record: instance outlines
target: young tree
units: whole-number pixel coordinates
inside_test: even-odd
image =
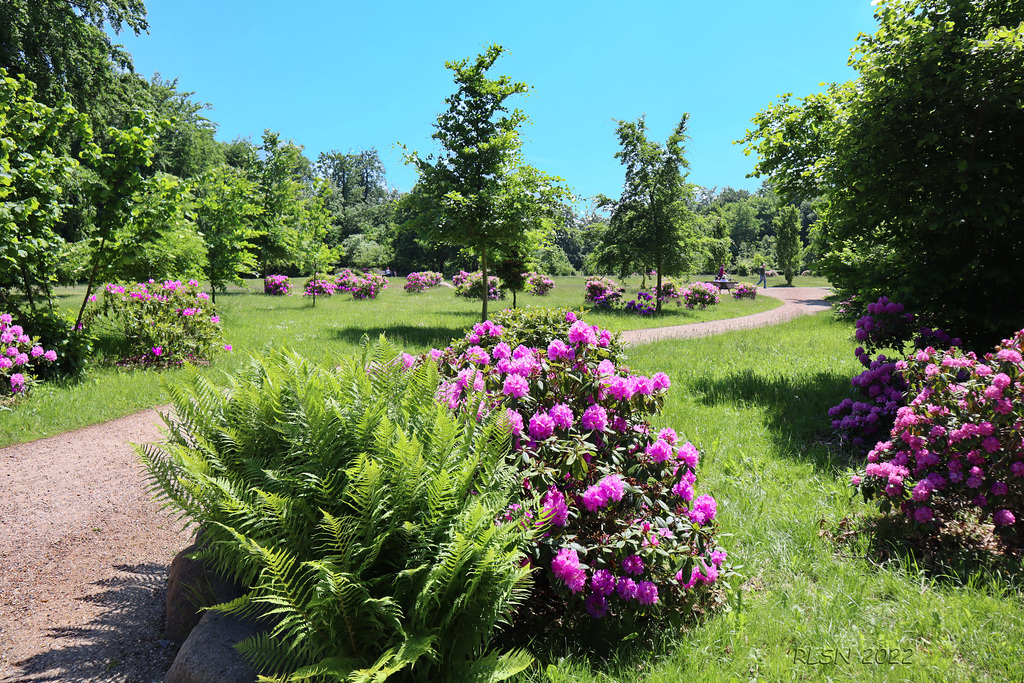
[[[229,283],[243,284],[239,272],[254,272],[257,268],[254,240],[260,235],[254,221],[262,210],[257,201],[255,184],[241,172],[223,163],[209,170],[197,179],[193,186],[192,193],[195,200],[194,211],[196,223],[204,239],[207,256],[207,278],[210,282],[212,299],[215,303],[217,291],[225,291]]]
[[[1019,227],[1024,218],[1024,167],[1017,161],[1024,157],[1024,78],[1024,1],[996,2],[981,0],[883,0],[875,13],[880,27],[874,35],[862,36],[849,61],[859,73],[857,80],[793,102],[789,96],[757,115],[744,140],[760,157],[755,174],[770,176],[786,202],[825,196],[826,204],[820,218],[830,247],[820,267],[838,289],[872,300],[883,294],[898,300],[964,340],[968,347],[986,348],[1024,326],[1024,278],[1024,246]]]
[[[302,148],[290,141],[282,141],[279,134],[265,129],[263,136],[263,144],[257,148],[258,156],[247,161],[254,164],[250,172],[257,185],[257,194],[261,210],[257,223],[260,234],[255,238],[262,275],[267,276],[272,265],[287,264],[293,260],[301,217],[305,187],[311,179],[309,160],[302,154]]]
[[[647,264],[653,265],[656,271],[656,291],[661,291],[663,274],[677,273],[687,264],[689,255],[697,242],[691,213],[686,204],[690,192],[683,170],[690,167],[684,155],[684,143],[688,114],[684,114],[664,145],[648,140],[644,116],[636,122],[620,121],[617,129],[621,150],[614,155],[627,167],[623,192],[617,202],[603,197],[603,203],[612,209],[611,223],[605,235],[602,252],[609,257],[598,261],[616,263],[621,274],[626,274],[638,265],[646,272]],[[659,296],[656,307],[661,312],[661,300]]]
[[[778,213],[774,222],[776,233],[776,258],[778,266],[782,271],[786,279],[787,285],[791,285],[799,262],[800,252],[799,229],[799,213],[796,207],[791,205],[785,205]]]
[[[504,76],[490,80],[486,74],[505,49],[498,45],[492,45],[474,59],[445,63],[453,71],[457,91],[446,99],[448,110],[439,116],[432,136],[442,147],[437,154],[421,158],[416,151],[407,154],[406,161],[415,166],[420,175],[417,186],[419,198],[436,206],[435,210],[419,210],[416,215],[420,232],[431,239],[469,248],[476,254],[486,284],[492,252],[503,250],[511,251],[526,247],[528,230],[538,227],[541,216],[553,212],[557,201],[566,195],[565,190],[554,184],[561,181],[523,163],[519,127],[528,119],[521,110],[508,110],[506,100],[513,95],[527,92],[528,86]],[[482,321],[487,319],[487,290],[484,286],[482,297]]]

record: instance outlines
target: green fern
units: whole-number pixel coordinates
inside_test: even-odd
[[[504,460],[511,446],[509,431],[494,421],[481,425],[453,414],[435,400],[439,375],[431,364],[404,372],[395,349],[384,340],[374,346],[365,343],[358,356],[321,366],[284,351],[253,359],[222,392],[195,372],[168,390],[176,407],[167,421],[167,443],[139,451],[155,494],[189,521],[205,528],[203,556],[226,575],[252,588],[242,597],[215,609],[261,621],[267,630],[239,644],[239,651],[270,681],[503,680],[531,662],[524,652],[500,654],[488,651],[489,639],[527,597],[530,577],[521,553],[530,533],[514,525],[495,526],[519,480]]]

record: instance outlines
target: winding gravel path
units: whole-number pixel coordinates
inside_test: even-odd
[[[177,646],[162,639],[166,578],[172,556],[190,542],[189,536],[151,500],[132,445],[160,440],[160,417],[153,409],[98,425],[32,442],[0,449],[0,681],[160,681],[173,660]],[[688,338],[775,324],[827,308],[825,288],[774,288],[758,292],[782,299],[785,304],[773,310],[740,318],[622,333],[624,343],[632,345],[672,338]]]

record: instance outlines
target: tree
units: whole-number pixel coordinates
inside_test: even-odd
[[[262,209],[257,202],[255,184],[240,171],[224,164],[207,171],[194,182],[192,193],[195,201],[194,210],[196,224],[203,236],[207,257],[207,268],[206,277],[210,281],[212,298],[215,303],[217,291],[225,291],[229,283],[243,284],[239,272],[252,272],[257,269],[254,240],[260,235],[254,221]]]
[[[776,234],[776,242],[775,246],[777,265],[786,278],[787,285],[791,286],[799,261],[800,254],[799,225],[799,213],[796,207],[791,205],[786,205],[781,209],[774,222]]]
[[[85,117],[78,114],[66,98],[53,108],[34,100],[34,83],[21,76],[14,78],[0,68],[0,234],[0,305],[17,303],[7,300],[6,292],[17,290],[23,294],[31,316],[43,307],[50,308],[52,286],[55,282],[56,260],[63,241],[55,230],[63,211],[62,178],[78,166],[79,161],[61,148],[70,129],[76,128],[84,135],[90,130]]]
[[[0,4],[0,68],[6,68],[12,74],[22,74],[36,84],[39,101],[54,106],[66,92],[77,111],[90,113],[99,96],[111,86],[118,69],[131,69],[131,56],[119,46],[114,44],[104,31],[107,26],[116,34],[127,27],[137,35],[148,29],[145,6],[142,0],[3,0]]]
[[[561,181],[523,163],[519,127],[528,119],[521,110],[508,110],[506,100],[513,95],[528,92],[528,86],[504,76],[488,79],[486,74],[505,49],[498,45],[491,45],[477,58],[445,63],[453,71],[457,91],[447,98],[448,110],[439,116],[432,137],[442,147],[437,154],[421,158],[416,151],[407,154],[406,159],[420,174],[417,192],[420,200],[433,204],[437,208],[416,212],[420,231],[431,239],[471,249],[478,257],[485,284],[487,280],[491,253],[502,249],[512,251],[526,246],[528,229],[536,228],[543,215],[553,212],[556,202],[567,193],[554,184]],[[482,294],[482,321],[487,319],[487,290],[484,286]]]
[[[849,61],[859,74],[857,80],[793,102],[789,96],[757,115],[744,140],[760,157],[755,173],[770,176],[787,202],[825,196],[821,219],[828,249],[820,267],[837,289],[871,299],[883,294],[899,301],[964,339],[969,347],[986,348],[1024,326],[1024,311],[1018,303],[1024,296],[1024,236],[1019,228],[1024,220],[1024,165],[1024,108],[1024,2],[975,0],[882,1],[875,14],[880,26],[874,35],[862,36]]]
[[[331,219],[331,212],[326,208],[332,192],[330,183],[322,179],[317,179],[312,186],[309,196],[304,199],[300,208],[299,221],[296,244],[296,260],[301,270],[314,279],[319,279],[319,268],[335,261],[337,257],[336,250],[330,248],[325,242],[326,235]],[[312,304],[315,308],[317,287],[312,287]]]
[[[255,150],[260,155],[245,162],[253,164],[251,172],[256,183],[261,212],[256,220],[260,234],[255,238],[262,275],[266,276],[272,266],[284,265],[292,261],[297,240],[304,198],[304,189],[311,180],[311,166],[308,159],[302,154],[302,148],[290,141],[283,142],[278,133],[265,129],[263,136],[263,144]]]
[[[697,242],[692,214],[685,203],[691,192],[682,170],[690,167],[683,153],[688,114],[684,114],[664,145],[647,139],[645,119],[642,115],[637,122],[619,121],[617,132],[621,148],[615,155],[627,169],[623,191],[618,201],[603,198],[603,204],[612,208],[612,217],[606,233],[599,262],[618,266],[620,274],[625,275],[639,265],[645,273],[649,264],[656,270],[656,291],[661,291],[663,275],[678,273],[688,262],[689,254]],[[658,296],[656,309],[661,312],[661,300]]]

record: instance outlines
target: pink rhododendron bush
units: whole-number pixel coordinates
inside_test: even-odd
[[[967,511],[993,523],[1001,535],[1019,537],[1024,513],[1024,397],[1022,348],[1024,329],[982,358],[954,347],[944,351],[927,346],[896,365],[909,384],[909,404],[899,408],[889,440],[880,443],[869,453],[867,467],[852,479],[868,498],[880,498],[883,511],[898,511],[920,525],[923,530],[934,533]]]
[[[406,277],[405,291],[414,294],[421,293],[429,289],[440,286],[443,281],[443,277],[442,273],[431,271],[423,271],[419,272],[411,272]]]
[[[10,313],[1,313],[0,318],[0,401],[12,395],[25,394],[33,385],[37,370],[43,365],[57,361],[57,351],[44,349],[39,343],[38,338],[30,337],[21,325],[14,324]]]
[[[375,299],[382,290],[387,289],[388,281],[386,277],[369,271],[361,272],[354,271],[346,268],[339,272],[336,282],[336,291],[343,291],[350,292],[355,300]]]
[[[483,294],[483,277],[480,271],[470,273],[465,271],[461,271],[452,277],[452,282],[455,288],[456,296],[474,299],[481,299]],[[503,299],[505,295],[504,291],[500,287],[499,277],[488,275],[488,300],[495,300]]]
[[[292,286],[287,275],[272,274],[268,275],[264,278],[264,292],[270,295],[279,296],[290,295]]]
[[[680,303],[689,309],[697,308],[703,310],[712,305],[720,303],[720,291],[717,286],[709,283],[698,282],[692,284],[683,290]]]
[[[696,485],[700,451],[669,428],[653,430],[650,420],[660,411],[671,380],[662,372],[646,378],[625,367],[618,342],[609,332],[587,324],[571,312],[506,310],[442,351],[430,352],[441,372],[440,398],[452,408],[480,418],[495,411],[503,411],[513,438],[513,456],[522,473],[521,500],[509,508],[497,523],[544,527],[544,534],[527,552],[537,570],[528,609],[543,630],[565,627],[565,619],[622,626],[653,625],[665,618],[677,623],[698,604],[721,597],[715,583],[732,573],[716,540],[717,500]],[[425,359],[404,355],[408,368]]]
[[[120,338],[115,351],[117,363],[121,365],[148,366],[180,365],[185,362],[206,363],[221,347],[230,350],[224,343],[220,319],[208,294],[199,290],[199,283],[193,279],[185,283],[171,279],[162,283],[152,281],[124,286],[109,282],[98,297],[94,297],[83,323],[94,331],[112,333]]]

